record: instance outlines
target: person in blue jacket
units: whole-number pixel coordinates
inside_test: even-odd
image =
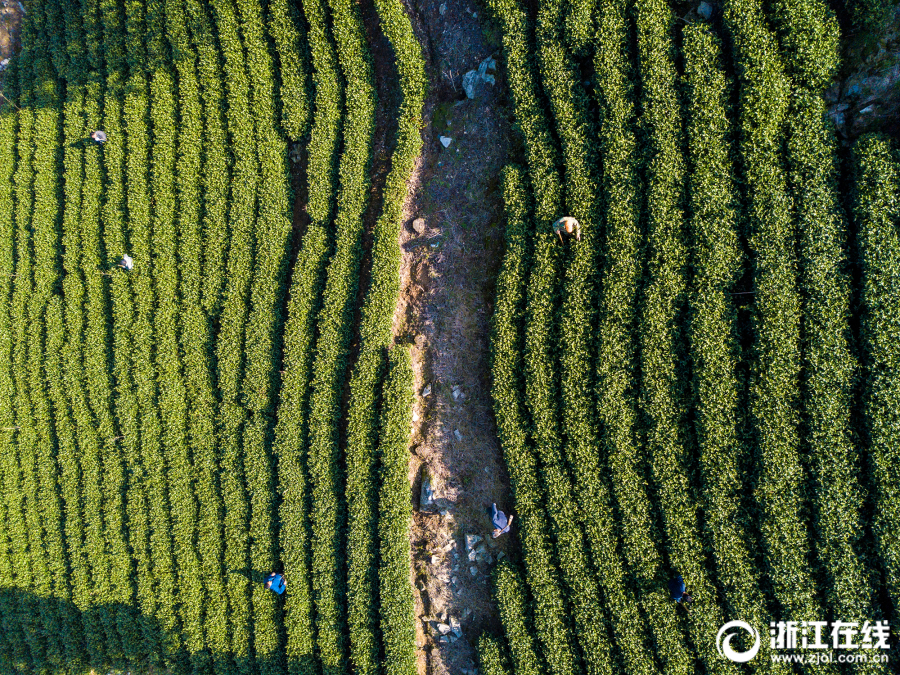
[[[668,586],[672,599],[679,603],[684,602],[685,605],[692,602],[693,598],[687,593],[684,581],[680,574],[668,582]]]
[[[275,592],[280,595],[286,590],[286,582],[283,575],[273,572],[265,578],[265,586],[266,588]]]

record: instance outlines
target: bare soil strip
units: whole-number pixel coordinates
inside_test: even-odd
[[[462,87],[463,75],[492,56],[499,61],[500,49],[480,5],[462,0],[411,0],[410,12],[418,38],[425,49],[431,87],[426,105],[423,153],[411,182],[401,243],[403,254],[400,300],[393,327],[397,342],[411,345],[417,397],[414,413],[410,473],[415,509],[412,538],[419,672],[423,675],[464,674],[476,667],[476,639],[484,628],[499,628],[491,600],[490,571],[500,556],[510,554],[511,537],[492,540],[488,511],[493,501],[508,513],[512,508],[508,479],[496,435],[490,395],[489,335],[496,276],[503,253],[502,208],[499,192],[499,173],[507,160],[510,133],[504,83],[498,78],[496,84],[480,83],[474,99],[467,98]],[[446,148],[439,137],[451,138]]]

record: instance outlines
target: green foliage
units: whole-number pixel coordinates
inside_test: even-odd
[[[333,210],[342,96],[335,46],[327,24],[324,4],[316,0],[306,0],[303,4],[309,27],[308,38],[310,43],[315,91],[315,108],[308,152],[308,210],[311,220],[307,227],[294,267],[285,331],[284,368],[274,449],[278,458],[279,490],[283,499],[280,510],[282,558],[286,575],[293,587],[285,602],[286,649],[291,673],[308,672],[307,663],[315,654],[315,628],[310,566],[310,490],[307,463],[308,406],[310,391],[310,376],[315,343],[315,321],[319,310],[327,260],[332,244],[330,221]]]
[[[413,593],[409,578],[412,561],[410,542],[410,524],[412,516],[412,502],[408,483],[409,461],[409,433],[413,402],[413,373],[409,352],[403,347],[394,347],[389,356],[382,398],[378,453],[380,464],[378,498],[378,597],[377,608],[380,619],[384,658],[381,670],[387,675],[412,675],[417,672],[415,635],[416,623]],[[398,2],[395,7],[403,11]]]
[[[9,304],[14,287],[15,251],[16,232],[13,176],[15,168],[17,116],[13,106],[7,103],[0,106],[0,424],[11,426],[14,419],[13,396],[14,391],[12,325]],[[3,487],[3,497],[0,501],[0,583],[4,598],[0,603],[0,620],[12,663],[31,666],[30,646],[26,641],[18,606],[6,595],[7,589],[14,588],[19,576],[25,572],[25,568],[15,566],[21,554],[21,515],[19,511],[20,494],[12,491],[17,488],[17,468],[15,464],[15,435],[8,430],[0,432],[0,483]],[[15,101],[14,84],[16,77],[15,66],[7,73],[6,95]]]
[[[510,671],[507,664],[503,648],[500,640],[486,633],[482,633],[479,637],[478,644],[478,648],[479,664],[482,672],[486,675],[509,675]]]
[[[886,22],[890,20],[896,9],[896,4],[888,0],[846,0],[844,4],[851,18],[853,29],[859,33],[873,33],[883,30]]]
[[[526,177],[521,167],[508,166],[503,173],[503,194],[506,211],[506,251],[497,283],[496,301],[491,338],[491,349],[493,380],[492,393],[496,412],[499,438],[509,472],[520,527],[519,534],[524,553],[526,579],[534,600],[534,627],[551,673],[566,672],[571,668],[572,636],[563,611],[562,594],[550,540],[539,479],[537,459],[528,441],[525,403],[523,399],[522,354],[527,269],[531,258],[532,225]]]
[[[150,544],[149,504],[140,452],[138,399],[134,381],[135,347],[131,329],[134,318],[133,290],[129,278],[121,274],[113,277],[110,284],[112,350],[118,356],[113,361],[113,374],[116,385],[115,412],[124,436],[119,446],[127,476],[125,509],[128,522],[128,542],[135,572],[134,592],[139,615],[148,618],[137,621],[141,636],[132,646],[135,653],[158,654],[158,636],[152,630],[149,618],[154,616],[155,603],[150,570],[152,566]],[[125,18],[122,6],[110,0],[102,0],[93,10],[99,12],[101,20],[84,22],[85,42],[88,46],[88,59],[91,64],[106,64],[106,81],[102,125],[109,138],[103,149],[103,163],[106,171],[105,200],[101,216],[104,247],[110,259],[115,260],[126,251],[125,197],[126,174],[126,140],[123,128],[126,79],[123,75],[125,64]],[[86,19],[92,15],[89,10],[82,14]],[[97,147],[85,150],[97,154]],[[103,268],[109,268],[108,262],[104,259]],[[70,54],[75,46],[70,44]]]
[[[565,213],[581,221],[583,239],[567,257],[560,332],[572,346],[558,354],[554,351],[553,322],[558,302],[552,289],[539,290],[543,284],[557,285],[561,281],[558,269],[562,256],[548,223],[539,223],[536,260],[547,265],[536,269],[529,283],[528,318],[526,337],[527,391],[535,426],[534,443],[543,464],[546,501],[563,574],[574,615],[576,632],[587,672],[598,674],[609,672],[611,656],[606,627],[595,620],[601,611],[597,579],[589,572],[583,532],[577,524],[577,496],[585,476],[577,470],[574,482],[566,472],[563,457],[564,449],[571,464],[579,451],[595,440],[584,424],[589,413],[590,359],[580,360],[586,352],[593,315],[593,272],[596,264],[597,204],[594,183],[597,162],[593,144],[586,142],[594,130],[586,114],[587,102],[576,67],[566,52],[557,46],[562,42],[563,3],[548,0],[539,6],[535,32],[541,79],[560,140],[565,176]],[[559,371],[562,370],[562,396],[574,395],[571,406],[559,407]],[[564,447],[561,432],[570,435]],[[563,428],[559,428],[559,413],[563,413]]]
[[[799,93],[794,97],[788,143],[791,188],[795,199],[800,240],[802,306],[803,318],[801,338],[804,349],[803,421],[811,468],[814,522],[818,557],[828,578],[824,593],[835,613],[863,621],[874,613],[870,573],[860,552],[862,488],[859,481],[860,459],[854,446],[850,419],[856,361],[851,354],[849,329],[850,283],[846,270],[846,227],[837,192],[834,138],[822,98],[813,94]],[[878,664],[870,664],[868,672],[885,672]]]
[[[690,263],[694,273],[689,292],[689,324],[687,329],[691,357],[694,363],[693,406],[696,411],[695,429],[702,480],[701,502],[705,510],[704,526],[710,539],[718,578],[723,581],[725,601],[735,614],[751,617],[753,622],[765,621],[766,610],[759,588],[759,575],[747,544],[747,525],[741,509],[741,485],[739,470],[747,452],[738,431],[741,424],[737,364],[740,356],[736,332],[737,314],[730,292],[740,275],[743,259],[738,236],[739,205],[732,165],[732,126],[728,119],[730,86],[722,67],[720,43],[702,24],[685,28],[684,43],[688,162],[691,171],[688,189]]]
[[[604,3],[598,14],[598,41],[594,59],[597,81],[596,97],[600,110],[598,149],[604,158],[600,182],[607,232],[603,251],[606,282],[600,289],[600,325],[597,345],[596,404],[597,417],[603,428],[602,447],[608,451],[626,442],[633,419],[633,401],[625,400],[625,391],[630,385],[633,355],[630,336],[634,322],[634,307],[640,270],[639,251],[637,149],[635,138],[635,117],[631,79],[632,73],[627,59],[630,40],[626,2]],[[611,627],[628,667],[636,672],[657,672],[657,663],[646,658],[649,637],[643,628],[634,594],[625,582],[625,570],[619,557],[603,556],[600,560],[600,577],[611,618]],[[616,536],[610,506],[590,505],[594,517],[588,521],[587,531],[598,551]],[[581,459],[588,463],[582,476],[591,476],[590,466],[599,464],[598,458],[591,459],[585,447]],[[598,475],[592,480],[601,485]]]
[[[720,657],[711,638],[724,622],[714,586],[707,573],[697,514],[689,487],[690,483],[685,382],[682,376],[682,333],[679,319],[686,306],[688,252],[685,235],[684,195],[687,167],[682,152],[682,124],[676,89],[677,75],[674,62],[673,18],[667,4],[653,0],[640,0],[637,4],[638,49],[643,113],[641,122],[647,133],[644,154],[647,261],[647,279],[642,298],[639,324],[641,380],[640,406],[643,416],[651,474],[654,479],[671,566],[682,575],[695,597],[704,599],[690,615],[690,634],[708,672],[735,672],[735,668]],[[626,506],[619,502],[625,527],[653,536],[652,520],[646,502],[633,499]],[[674,639],[665,644],[664,637],[656,633],[660,650],[668,654],[666,672],[691,672],[687,651]],[[641,573],[647,581],[660,578],[661,564],[657,552],[647,545],[639,556]],[[675,609],[661,588],[656,601]],[[664,631],[665,637],[674,634],[673,625]],[[628,492],[640,494],[633,487]]]
[[[514,99],[516,124],[524,137],[528,163],[528,170],[533,185],[541,187],[535,191],[535,218],[541,222],[558,219],[561,205],[561,188],[559,174],[559,152],[551,135],[543,101],[538,89],[536,66],[533,53],[534,46],[533,31],[527,12],[514,0],[492,0],[490,6],[498,16],[503,27],[503,45],[509,83]]]
[[[421,148],[421,120],[425,94],[424,61],[404,6],[395,0],[377,0],[376,5],[383,31],[392,45],[399,73],[403,98],[400,106],[396,147],[391,158],[391,170],[385,182],[382,211],[375,225],[371,252],[372,262],[369,287],[362,307],[359,330],[360,351],[350,379],[346,447],[347,475],[345,494],[348,511],[347,561],[348,613],[351,660],[356,673],[376,673],[378,668],[375,548],[376,523],[387,517],[376,506],[376,463],[375,450],[379,386],[384,370],[385,350],[392,340],[391,330],[400,284],[400,254],[399,241],[408,181]],[[385,648],[402,651],[386,657],[394,672],[410,672],[408,648],[415,642],[412,636],[405,642],[402,633],[395,636],[385,635]]]
[[[799,455],[800,300],[797,285],[797,264],[791,201],[780,156],[788,107],[788,81],[780,62],[774,37],[767,29],[757,0],[733,0],[725,4],[723,19],[734,44],[734,57],[740,85],[740,158],[745,180],[749,233],[748,242],[753,261],[755,310],[754,321],[755,342],[751,359],[750,408],[759,459],[758,473],[754,496],[762,513],[760,523],[774,594],[786,612],[795,617],[821,614],[815,596],[815,584],[809,572],[809,536],[801,512],[803,471]],[[825,663],[821,670],[831,670]]]
[[[596,10],[597,0],[566,0],[564,25],[567,49],[580,56],[586,56],[594,41],[594,15]]]
[[[343,671],[347,666],[341,531],[344,506],[341,493],[340,457],[336,422],[340,416],[353,305],[357,290],[363,220],[368,194],[372,136],[375,106],[372,67],[358,10],[349,0],[330,0],[339,61],[346,84],[345,94],[346,106],[343,146],[339,167],[340,186],[334,227],[336,234],[335,250],[327,268],[327,277],[318,318],[318,337],[313,365],[310,401],[308,465],[311,485],[312,587],[315,604],[318,654],[326,671]]]
[[[872,135],[859,139],[853,149],[854,171],[853,216],[857,231],[857,243],[862,271],[862,360],[865,382],[864,415],[865,446],[869,459],[875,509],[873,528],[886,577],[888,594],[895,610],[900,606],[900,500],[898,494],[900,468],[897,418],[900,413],[900,388],[896,375],[900,360],[900,320],[897,294],[900,289],[900,236],[896,227],[900,216],[900,171],[889,141]]]
[[[281,104],[280,113],[281,126],[289,139],[297,141],[305,137],[308,132],[312,115],[308,88],[309,62],[306,47],[306,33],[302,21],[297,15],[294,4],[284,0],[274,0],[268,3],[266,22],[267,32],[274,42],[278,59],[276,72],[279,76],[278,96]]]
[[[829,86],[840,65],[840,32],[837,20],[829,4],[821,0],[766,0],[765,11],[777,30],[784,65],[796,85],[820,92]]]
[[[215,431],[217,406],[213,365],[210,352],[213,339],[209,316],[219,313],[219,298],[224,282],[224,256],[227,228],[225,217],[226,197],[230,168],[225,157],[225,131],[222,113],[221,72],[216,51],[205,37],[211,29],[206,9],[198,0],[185,0],[183,20],[177,0],[171,10],[173,53],[189,57],[179,67],[183,69],[182,80],[189,82],[191,75],[189,55],[196,49],[197,76],[202,105],[203,137],[199,183],[196,174],[195,143],[188,137],[181,155],[184,165],[179,174],[180,212],[180,258],[182,262],[182,292],[181,337],[188,399],[191,403],[189,429],[192,450],[198,513],[198,548],[202,565],[205,595],[202,618],[206,648],[214,654],[225,653],[228,647],[227,598],[223,573],[223,502],[218,479],[219,466]],[[183,119],[188,128],[196,128],[193,93],[187,89],[183,98],[186,115]],[[189,34],[183,35],[180,23],[182,19]],[[201,208],[201,222],[197,223],[196,208]],[[216,660],[217,672],[221,669],[220,660]]]
[[[493,593],[508,642],[514,671],[518,675],[537,675],[542,672],[544,667],[536,651],[529,619],[526,600],[527,593],[520,575],[512,564],[505,561],[495,567],[492,574],[493,582]]]

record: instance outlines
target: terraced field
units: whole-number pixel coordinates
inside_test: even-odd
[[[393,346],[391,326],[399,285],[399,233],[406,184],[421,143],[419,127],[425,87],[422,56],[403,5],[389,0],[377,4],[378,16],[396,57],[402,94],[389,176],[368,253],[371,273],[359,279],[376,109],[372,64],[358,9],[353,3],[170,0],[57,2],[29,3],[19,53],[6,76],[2,125],[3,385],[3,506],[0,521],[0,651],[4,672],[78,672],[155,667],[174,672],[344,672],[415,671],[414,614],[409,569],[409,493],[395,487],[406,480],[406,442],[412,402],[412,378],[405,350]],[[284,572],[290,589],[282,601],[261,583],[269,571]],[[292,167],[305,201],[295,225]],[[99,128],[108,136],[102,145],[89,138]],[[133,268],[116,265],[128,255]]]
[[[877,134],[839,143],[824,95],[839,70],[842,38],[834,9],[823,1],[502,0],[428,8],[436,17],[455,12],[453,31],[482,14],[477,45],[496,40],[497,60],[479,53],[481,85],[493,93],[454,118],[457,102],[436,100],[441,64],[427,43],[420,4],[398,0],[31,0],[23,4],[20,52],[5,66],[0,126],[0,665],[2,673],[109,673],[442,675],[477,651],[483,675],[698,675],[900,673],[897,640],[872,630],[900,621],[900,162],[895,140]],[[425,139],[446,151],[431,169],[447,200],[452,170],[460,174],[478,140],[460,138],[484,102],[494,128],[515,160],[494,180],[460,189],[459,202],[483,200],[480,218],[502,201],[506,243],[494,293],[490,367],[496,433],[508,470],[515,522],[497,558],[471,533],[488,522],[460,522],[479,507],[429,496],[433,529],[412,527],[417,465],[410,438],[429,438],[428,456],[456,452],[448,466],[493,466],[489,452],[439,417],[451,408],[413,398],[414,364],[398,311],[402,280],[419,274],[421,296],[404,308],[483,307],[472,286],[422,300],[452,257],[428,267],[430,253],[447,240],[437,217],[415,221],[409,205],[431,198],[413,177]],[[777,622],[849,622],[865,660],[843,661],[844,650],[782,649]],[[738,619],[760,632],[760,653],[745,663],[725,657],[720,628]],[[847,26],[874,31],[890,8],[880,0],[858,0],[838,9]],[[447,251],[481,246],[469,259],[489,263],[492,234],[461,223]],[[478,606],[475,618],[430,615],[427,588],[457,613],[452,592]],[[457,541],[467,541],[471,578],[458,586],[459,560],[448,562]],[[452,391],[454,415],[464,409],[462,388],[434,380],[434,397]],[[694,602],[674,603],[667,582],[682,575]],[[578,238],[553,232],[562,215],[579,220]],[[270,571],[288,580],[283,596],[265,588]],[[441,557],[417,540],[425,532],[439,532]],[[494,617],[483,615],[487,589],[491,569]],[[470,492],[506,489],[495,476]]]

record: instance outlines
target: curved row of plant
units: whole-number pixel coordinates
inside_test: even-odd
[[[346,113],[343,131],[343,147],[338,172],[340,181],[334,225],[335,249],[327,268],[327,276],[317,323],[318,329],[309,406],[308,465],[311,489],[311,566],[313,595],[315,604],[318,655],[325,669],[344,670],[347,663],[345,600],[342,529],[345,517],[338,430],[353,314],[353,302],[356,296],[363,229],[363,215],[367,204],[375,107],[374,76],[358,8],[347,0],[329,0],[338,58],[345,83]]]
[[[379,639],[377,625],[380,586],[393,594],[380,596],[382,619],[392,618],[383,628],[383,642],[391,672],[408,672],[414,668],[414,622],[408,581],[400,584],[381,574],[396,574],[404,559],[399,534],[407,535],[410,510],[403,511],[405,490],[392,495],[383,483],[378,489],[378,459],[376,453],[380,385],[385,373],[386,351],[392,340],[392,324],[400,288],[400,237],[408,181],[422,146],[420,131],[426,84],[424,60],[403,3],[393,0],[375,0],[381,28],[391,45],[399,77],[402,100],[398,111],[396,145],[391,156],[391,167],[383,188],[382,210],[374,227],[369,285],[360,314],[358,356],[350,379],[345,454],[347,470],[345,492],[348,514],[348,532],[346,545],[348,618],[351,661],[355,672],[362,674],[378,672]],[[390,410],[389,401],[383,400],[381,416],[382,436],[388,420],[402,426],[404,439],[408,434],[408,416],[401,422],[398,418],[404,409]],[[394,533],[389,560],[377,560],[377,532]],[[402,385],[385,383],[385,395]],[[393,453],[399,453],[399,430]],[[407,570],[410,553],[407,536],[406,552]],[[396,523],[384,522],[389,516],[399,519]]]
[[[135,624],[133,567],[126,529],[126,475],[119,440],[120,433],[114,413],[114,389],[110,365],[112,348],[108,278],[100,272],[108,267],[101,238],[101,218],[104,190],[103,168],[100,153],[84,147],[84,153],[75,157],[83,161],[83,178],[77,228],[86,296],[83,361],[87,393],[86,405],[77,388],[72,393],[79,412],[77,418],[79,437],[86,436],[88,443],[99,443],[102,463],[102,495],[104,530],[109,564],[103,573],[108,575],[108,602],[116,607],[116,622],[124,653],[134,653],[138,630]],[[83,7],[59,1],[66,22],[65,47],[69,60],[67,93],[72,90],[71,81],[83,87],[83,116],[77,116],[72,132],[72,142],[76,147],[84,141],[90,131],[101,126],[101,109],[104,102],[102,80],[103,59],[98,38],[86,35],[96,36],[100,30],[99,4],[92,0]],[[66,307],[66,324],[72,341],[81,330],[76,313],[80,308],[74,303]],[[96,425],[96,441],[92,438],[91,411]]]
[[[638,56],[642,95],[642,125],[647,132],[644,153],[647,278],[644,286],[639,324],[641,380],[640,406],[643,413],[645,439],[671,565],[685,580],[695,597],[704,599],[689,615],[690,637],[708,673],[735,672],[735,667],[718,655],[712,638],[724,622],[715,587],[707,572],[698,517],[690,490],[690,435],[687,431],[687,391],[680,319],[686,309],[688,249],[685,236],[685,193],[687,169],[683,151],[682,112],[679,106],[673,37],[674,19],[668,4],[654,0],[639,0],[637,7]],[[673,606],[664,589],[660,559],[653,566],[649,555],[643,558],[645,580],[657,579],[657,602]],[[652,523],[649,513],[634,509],[623,515],[626,523],[635,518],[641,530],[652,533],[652,526],[640,527],[639,514]],[[683,660],[677,667],[686,672],[694,670]],[[691,658],[682,647],[680,658]]]
[[[173,6],[167,13],[170,22],[169,37],[184,86],[188,88],[192,75],[190,55],[196,54],[196,74],[202,106],[202,129],[196,129],[193,92],[188,89],[182,97],[182,124],[193,131],[192,138],[202,138],[201,166],[197,169],[193,141],[188,137],[180,162],[184,165],[179,172],[181,288],[181,338],[190,409],[189,435],[191,442],[198,513],[197,545],[200,553],[205,592],[202,613],[204,646],[212,654],[222,654],[228,651],[228,601],[224,578],[223,499],[220,490],[216,427],[216,378],[210,353],[213,338],[211,320],[218,313],[225,276],[225,246],[229,237],[226,208],[231,169],[226,149],[226,133],[223,111],[222,72],[215,44],[206,38],[213,28],[205,5],[197,0],[170,0]],[[216,673],[226,670],[221,659],[213,659]]]
[[[155,331],[159,265],[156,241],[161,221],[172,218],[172,206],[167,212],[154,208],[156,201],[168,199],[173,177],[174,141],[154,136],[150,144],[152,130],[165,128],[165,117],[171,113],[172,103],[163,111],[158,102],[172,87],[170,76],[162,71],[164,28],[161,2],[154,0],[143,5],[136,2],[126,3],[126,56],[129,66],[129,78],[124,110],[127,133],[126,196],[131,253],[134,260],[134,273],[130,275],[134,296],[135,315],[130,326],[134,348],[134,375],[139,414],[140,453],[147,482],[147,500],[150,516],[150,546],[152,565],[154,616],[161,628],[158,659],[170,666],[182,646],[178,612],[175,550],[173,544],[168,474],[171,469],[170,439],[166,437],[167,411],[160,404],[160,388],[156,380],[157,365],[155,357],[159,337]],[[177,346],[170,341],[170,349],[177,351]],[[168,183],[162,193],[160,182]]]
[[[792,616],[819,615],[810,568],[809,534],[801,515],[803,470],[799,455],[800,302],[796,275],[795,234],[785,172],[780,154],[789,104],[789,81],[784,72],[774,36],[767,30],[759,3],[754,0],[729,0],[724,7],[724,23],[734,45],[733,52],[740,88],[739,109],[740,159],[745,183],[749,237],[754,272],[755,342],[751,358],[750,409],[759,458],[755,496],[761,512],[760,526],[774,594],[785,611]]]
[[[496,411],[499,438],[509,472],[518,519],[522,524],[519,535],[523,548],[526,579],[533,598],[534,612],[534,629],[551,673],[572,673],[572,652],[574,640],[566,621],[558,570],[554,563],[536,457],[529,443],[522,372],[523,357],[525,300],[528,268],[531,258],[533,226],[531,222],[527,177],[520,167],[508,166],[503,173],[503,195],[506,212],[506,250],[498,279],[491,337],[492,394]]]
[[[17,443],[14,455],[22,495],[10,495],[15,502],[9,506],[21,508],[22,541],[12,540],[28,555],[23,572],[32,587],[45,597],[52,597],[51,580],[42,536],[40,495],[38,485],[36,449],[40,439],[34,420],[34,411],[29,389],[29,374],[40,359],[42,332],[40,328],[44,308],[49,298],[48,277],[56,271],[35,270],[36,258],[45,264],[53,254],[45,251],[48,230],[55,226],[55,222],[36,223],[35,214],[47,217],[48,199],[46,177],[40,174],[48,169],[46,152],[50,139],[38,139],[38,132],[53,133],[48,127],[50,110],[36,111],[38,102],[48,106],[47,96],[53,94],[36,86],[42,74],[37,66],[41,59],[38,43],[39,11],[22,29],[21,40],[28,40],[18,70],[19,104],[18,159],[13,180],[16,188],[15,218],[17,231],[15,284],[11,300],[13,398]],[[20,617],[34,661],[45,667],[62,665],[62,647],[58,614],[55,607],[23,598],[23,611],[30,611]],[[37,629],[37,620],[46,627],[45,632]],[[39,630],[39,634],[32,637],[27,633],[32,630]],[[55,94],[55,82],[47,84]]]
[[[794,95],[787,147],[790,164],[789,178],[795,201],[801,260],[803,379],[803,416],[805,443],[810,461],[813,522],[817,557],[826,575],[825,596],[835,614],[861,621],[874,614],[874,591],[868,580],[871,574],[861,548],[863,490],[859,480],[860,460],[853,442],[852,414],[854,374],[858,364],[850,352],[850,282],[846,266],[846,225],[837,190],[836,143],[827,118],[825,101],[815,93],[799,92]],[[865,664],[859,672],[885,672],[882,664]]]
[[[414,675],[417,671],[416,646],[416,622],[413,593],[409,578],[411,566],[410,526],[413,507],[408,479],[409,465],[409,441],[413,402],[413,373],[410,355],[406,348],[397,346],[390,351],[382,393],[378,450],[379,466],[378,523],[378,597],[371,600],[379,615],[383,650],[382,670],[387,675]],[[411,36],[411,25],[404,15],[405,24],[398,27]],[[393,7],[398,11],[405,11],[398,1]],[[421,55],[410,52],[410,57]],[[419,68],[412,64],[414,72]]]
[[[606,627],[597,621],[602,612],[598,585],[587,558],[578,510],[581,474],[579,466],[574,482],[566,470],[564,452],[572,463],[573,449],[563,445],[563,433],[569,432],[569,443],[584,443],[572,426],[585,420],[585,377],[591,361],[576,363],[568,349],[557,351],[555,336],[565,335],[566,342],[582,356],[594,303],[578,304],[591,296],[597,226],[593,185],[596,158],[587,139],[593,130],[586,117],[586,99],[573,64],[567,53],[556,46],[563,40],[564,3],[556,0],[547,0],[539,5],[535,27],[536,51],[540,77],[560,142],[565,194],[565,214],[576,217],[582,224],[582,242],[565,256],[551,228],[551,222],[536,221],[536,261],[529,283],[526,337],[526,389],[534,424],[533,443],[542,463],[546,505],[573,616],[584,669],[595,674],[606,673],[610,667],[610,644]],[[559,406],[561,396],[576,395],[570,406]],[[563,325],[555,326],[560,311]],[[564,285],[564,295],[559,294],[558,287]],[[575,324],[585,318],[588,324]]]
[[[101,509],[105,488],[98,435],[88,403],[88,391],[99,386],[92,375],[86,375],[90,349],[105,349],[105,345],[94,342],[86,333],[85,290],[86,280],[82,270],[84,256],[82,199],[86,169],[84,151],[78,144],[84,136],[85,95],[84,90],[85,58],[70,57],[67,46],[75,40],[84,41],[72,7],[49,2],[45,7],[48,23],[64,22],[66,32],[51,43],[57,80],[68,78],[62,121],[63,163],[63,203],[60,244],[64,254],[62,288],[65,303],[53,303],[46,315],[47,344],[44,359],[46,385],[52,404],[58,445],[59,487],[65,510],[65,534],[71,578],[71,592],[66,599],[71,600],[84,617],[75,633],[83,632],[88,660],[98,664],[109,653],[115,654],[119,641],[113,627],[113,640],[107,641],[99,620],[108,628],[115,626],[116,616],[104,609],[90,613],[98,598],[108,602],[112,600],[111,588],[105,581],[95,584],[91,575],[111,577],[112,565],[124,563],[120,558],[106,557],[104,516],[108,513]],[[111,532],[110,540],[122,539]]]
[[[158,654],[158,637],[149,624],[155,608],[150,542],[149,501],[140,451],[140,415],[135,380],[135,346],[131,328],[135,315],[132,284],[129,275],[113,273],[110,282],[112,352],[116,354],[113,364],[113,376],[116,384],[115,411],[122,437],[118,443],[127,477],[125,504],[128,538],[135,573],[133,585],[137,616],[149,617],[138,622],[141,637],[133,639],[131,653]],[[109,258],[114,261],[129,251],[126,221],[126,163],[125,104],[128,81],[126,55],[126,19],[123,7],[112,0],[90,2],[82,15],[89,62],[93,68],[105,67],[105,84],[103,93],[102,127],[110,138],[103,148],[102,164],[105,170],[104,201],[100,217],[103,235],[102,243],[109,257],[103,269],[110,270]],[[124,626],[135,623],[122,621]]]
[[[634,347],[629,345],[635,321],[634,308],[641,267],[638,257],[640,245],[637,149],[635,135],[635,113],[632,82],[633,72],[628,62],[630,35],[627,3],[611,2],[600,7],[597,17],[598,32],[593,59],[597,80],[595,93],[600,112],[598,131],[598,151],[603,158],[599,182],[607,236],[603,250],[604,282],[599,292],[600,317],[597,346],[595,403],[600,426],[597,447],[607,449],[621,445],[631,433],[628,429],[634,422],[634,402],[629,403],[624,396],[632,377]],[[619,556],[603,556],[600,575],[616,641],[629,668],[637,672],[657,672],[658,664],[643,655],[650,651],[649,637],[639,616],[639,605],[627,581],[626,569]],[[594,517],[586,520],[587,532],[597,547],[614,539],[616,526],[610,506],[602,512],[598,505],[586,505]]]
[[[685,28],[682,48],[685,62],[686,126],[690,179],[688,185],[688,240],[691,250],[690,263],[694,273],[689,291],[688,340],[694,367],[692,401],[696,414],[694,425],[702,482],[703,526],[710,541],[717,579],[723,584],[723,599],[733,611],[755,625],[764,623],[767,612],[759,584],[759,574],[747,543],[747,522],[743,515],[740,466],[746,461],[747,449],[738,433],[741,426],[738,371],[737,312],[730,292],[742,274],[743,255],[738,235],[739,204],[732,164],[732,125],[728,116],[730,87],[721,62],[721,45],[703,24]],[[779,667],[768,664],[757,666],[762,672]]]
[[[862,271],[862,314],[861,337],[865,375],[864,422],[865,440],[874,490],[875,515],[873,524],[878,550],[887,580],[888,594],[895,610],[900,606],[900,496],[898,492],[900,469],[898,434],[900,407],[900,384],[896,376],[900,358],[900,324],[898,296],[900,289],[900,236],[896,227],[900,216],[900,163],[888,140],[868,135],[857,141],[853,151],[854,172],[853,211]]]
[[[321,0],[304,0],[303,9],[307,21],[315,104],[308,150],[307,211],[310,218],[294,266],[288,302],[284,341],[284,361],[273,450],[278,461],[279,492],[282,498],[280,509],[280,546],[285,575],[291,580],[292,588],[285,602],[286,650],[290,673],[312,672],[316,643],[311,573],[310,488],[307,464],[308,410],[316,332],[315,321],[320,309],[327,260],[333,244],[330,225],[334,206],[342,96],[336,52],[327,19],[325,3]]]

